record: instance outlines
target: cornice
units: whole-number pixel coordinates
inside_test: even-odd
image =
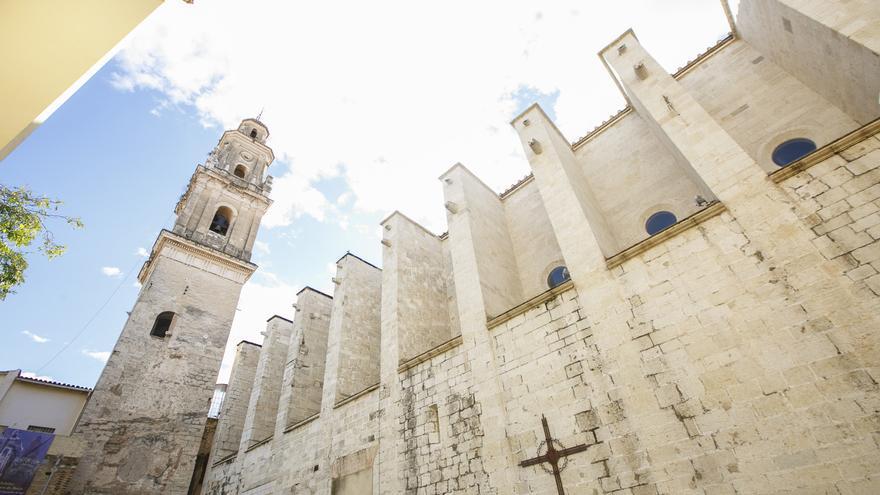
[[[863,141],[880,132],[880,117],[813,151],[809,154],[790,164],[769,174],[769,176],[774,182],[779,183],[829,158],[842,151]]]
[[[170,231],[163,229],[155,242],[149,259],[145,262],[138,275],[139,282],[143,284],[152,272],[156,261],[161,255],[182,263],[214,273],[219,276],[244,284],[257,268],[256,264],[243,261],[184,238]],[[193,263],[193,258],[202,261],[202,263]],[[210,270],[213,266],[217,270]]]
[[[222,183],[226,187],[234,187],[236,192],[242,193],[250,199],[264,204],[267,207],[272,204],[272,200],[265,193],[255,190],[256,186],[227,172],[221,173],[214,169],[201,164],[195,169],[189,181],[186,191],[182,194],[175,207],[174,212],[179,215],[191,193],[198,181],[198,177],[205,176],[208,178]]]
[[[714,217],[726,211],[724,204],[718,201],[714,201],[708,206],[662,231],[606,259],[606,264],[609,269],[616,267],[629,260],[636,257],[650,249],[681,233]]]

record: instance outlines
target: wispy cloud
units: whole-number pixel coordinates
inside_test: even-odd
[[[35,342],[40,344],[49,342],[50,340],[51,339],[36,334],[31,332],[27,330],[25,330],[21,332],[21,333],[31,338],[31,340]]]
[[[102,274],[108,277],[115,278],[122,276],[122,271],[117,267],[110,266],[106,266],[101,268]]]
[[[94,351],[86,349],[82,349],[82,354],[103,363],[106,363],[112,353],[109,351]]]
[[[55,381],[55,380],[52,376],[44,375],[37,375],[36,373],[28,371],[23,371],[21,374],[22,377],[29,378],[44,380],[51,381]]]
[[[259,240],[255,240],[254,245],[254,251],[258,253],[265,254],[270,254],[271,251],[268,243]]]
[[[135,254],[138,256],[145,257],[149,257],[149,252],[146,248],[142,247],[138,247]]]

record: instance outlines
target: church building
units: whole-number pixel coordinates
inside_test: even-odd
[[[205,429],[209,402],[241,287],[257,267],[249,261],[261,217],[270,204],[268,129],[252,118],[224,134],[205,165],[199,165],[178,205],[174,229],[160,234],[140,275],[143,290],[75,431],[88,443],[69,493],[250,495],[531,494],[877,494],[880,485],[880,4],[871,0],[740,0],[730,34],[673,74],[667,73],[629,30],[600,50],[599,59],[626,99],[625,109],[571,143],[537,104],[512,120],[532,173],[506,191],[496,192],[460,163],[439,174],[449,232],[437,235],[397,211],[382,221],[382,268],[349,252],[337,260],[332,295],[305,286],[296,297],[294,320],[268,315],[262,345],[240,342],[215,429]]]

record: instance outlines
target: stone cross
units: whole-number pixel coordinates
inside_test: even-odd
[[[560,467],[560,460],[564,460],[567,456],[587,450],[587,445],[583,444],[568,448],[564,448],[558,440],[553,439],[551,435],[546,417],[542,413],[542,422],[545,439],[538,448],[539,456],[520,462],[519,467],[525,467],[545,463],[549,463],[553,471],[551,471],[541,466],[546,471],[553,474],[555,479],[558,495],[565,495],[560,472],[565,466],[564,462]],[[540,455],[542,449],[547,449],[544,453]]]

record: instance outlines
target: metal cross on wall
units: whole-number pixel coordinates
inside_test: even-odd
[[[552,471],[542,466],[541,467],[546,471],[553,474],[556,482],[557,491],[559,495],[566,495],[562,484],[561,473],[567,462],[567,456],[587,450],[587,445],[583,444],[568,448],[564,448],[560,442],[552,438],[546,418],[543,414],[541,420],[545,437],[538,448],[538,454],[536,457],[522,461],[519,466],[524,467],[546,463],[550,464]],[[546,450],[542,455],[541,450]],[[559,461],[563,461],[561,465]]]

